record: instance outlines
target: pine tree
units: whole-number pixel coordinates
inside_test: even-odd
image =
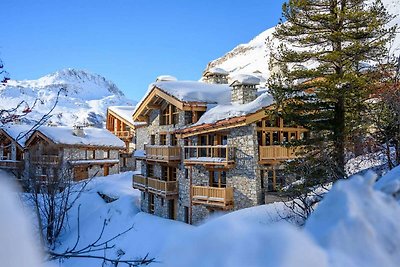
[[[330,175],[337,178],[345,177],[344,169],[350,141],[357,134],[362,134],[365,128],[364,119],[364,114],[367,108],[366,101],[370,94],[369,84],[374,82],[372,76],[367,74],[374,68],[374,62],[387,54],[387,45],[393,37],[394,28],[386,28],[387,23],[393,18],[386,10],[380,1],[376,0],[369,4],[362,0],[289,0],[283,7],[283,16],[286,21],[281,23],[277,26],[275,35],[282,43],[272,57],[271,66],[280,70],[273,75],[269,81],[271,90],[277,100],[278,105],[281,115],[287,120],[310,129],[310,137],[306,142],[294,144],[305,146],[313,159],[320,158],[320,164],[328,164]]]

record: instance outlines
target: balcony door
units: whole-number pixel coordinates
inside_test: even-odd
[[[209,175],[210,173],[210,179],[209,183],[211,187],[226,188],[226,171],[222,171],[210,170]]]

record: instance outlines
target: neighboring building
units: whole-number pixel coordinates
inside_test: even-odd
[[[93,177],[119,173],[119,150],[124,149],[125,145],[120,139],[105,129],[74,127],[58,127],[42,126],[34,131],[25,144],[26,149],[25,158],[27,164],[25,172],[25,177],[36,178],[42,180],[46,180],[58,178],[68,179],[76,181]]]
[[[119,138],[125,143],[125,148],[120,151],[120,167],[121,171],[135,170],[136,166],[136,162],[133,156],[133,153],[135,149],[135,128],[140,127],[143,123],[133,121],[132,117],[135,107],[133,106],[110,106],[107,110],[106,130],[107,129]]]
[[[19,179],[21,180],[24,169],[24,154],[25,142],[27,138],[30,134],[31,126],[27,125],[13,125],[9,124],[11,125],[6,125],[0,128],[0,169],[2,169],[12,173]]]
[[[258,89],[259,79],[253,76],[241,75],[233,78],[229,86],[225,84],[228,74],[220,69],[212,69],[204,73],[203,82],[183,81],[159,81],[153,84],[148,92],[135,108],[133,120],[147,124],[137,129],[137,155],[141,154],[142,174],[133,176],[133,187],[142,191],[141,210],[163,217],[180,220],[189,223],[198,223],[214,211],[235,210],[266,203],[276,199],[273,192],[278,190],[283,182],[278,172],[282,161],[295,158],[294,150],[281,146],[289,140],[305,138],[306,129],[284,126],[282,119],[273,117],[272,113],[273,97],[264,89]]]

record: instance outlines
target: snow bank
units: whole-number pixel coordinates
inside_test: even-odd
[[[400,166],[397,166],[397,167],[388,172],[387,174],[382,177],[377,181],[375,185],[375,189],[380,190],[388,194],[393,195],[397,197],[399,197],[400,185]]]
[[[311,216],[307,222],[304,230],[311,235],[321,247],[325,249],[332,266],[383,266],[388,267],[393,266],[397,266],[400,261],[400,226],[398,222],[400,221],[400,205],[390,196],[386,195],[381,192],[374,190],[373,185],[377,176],[370,173],[364,177],[356,176],[347,181],[340,181],[334,184],[331,190],[315,212]]]
[[[34,241],[31,228],[32,223],[28,222],[26,215],[22,211],[21,203],[17,197],[15,185],[10,183],[10,179],[4,172],[0,171],[0,235],[0,266],[9,267],[37,267],[42,266],[40,254],[38,250],[39,244]]]
[[[135,106],[109,106],[108,109],[117,114],[123,119],[132,125],[142,124],[143,123],[138,123],[133,121],[132,116],[135,109]]]

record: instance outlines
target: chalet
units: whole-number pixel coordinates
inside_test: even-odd
[[[77,181],[98,176],[105,176],[111,174],[119,173],[119,150],[124,149],[126,145],[120,139],[105,129],[74,127],[58,127],[42,126],[34,131],[25,144],[26,149],[25,158],[29,162],[29,166],[25,171],[25,175],[31,178],[34,176],[43,180],[53,179],[59,177],[70,179]]]
[[[284,124],[282,119],[274,116],[272,110],[274,99],[265,89],[260,88],[258,78],[251,75],[238,75],[230,79],[228,84],[228,73],[220,69],[211,69],[204,73],[203,82],[185,81],[158,81],[151,85],[149,91],[136,107],[132,119],[147,124],[137,129],[137,151],[142,151],[141,165],[142,173],[133,176],[133,187],[142,191],[141,210],[161,216],[190,223],[198,223],[213,212],[235,210],[275,201],[275,193],[283,184],[283,180],[279,173],[281,162],[295,157],[295,151],[283,145],[290,140],[305,138],[306,132],[304,128]]]
[[[119,138],[125,143],[125,148],[120,151],[120,167],[121,171],[135,170],[135,164],[136,162],[133,156],[133,153],[135,149],[135,128],[143,124],[143,123],[133,121],[132,116],[135,106],[110,106],[107,110],[106,130],[107,129]]]
[[[0,128],[0,169],[2,169],[13,173],[18,179],[22,178],[24,167],[24,154],[25,142],[31,131],[31,126],[27,125],[7,125]]]

